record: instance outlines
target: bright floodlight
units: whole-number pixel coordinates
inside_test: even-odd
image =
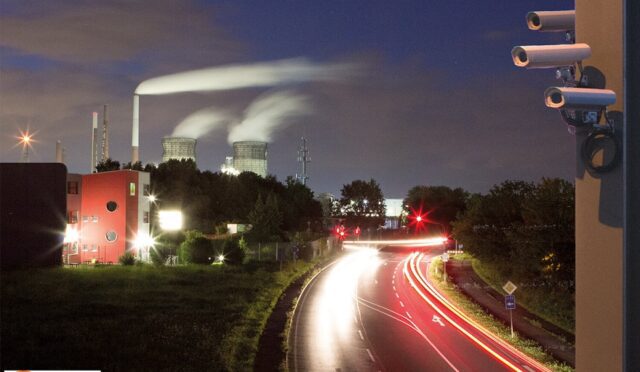
[[[148,233],[141,231],[139,231],[134,240],[133,245],[135,248],[139,248],[152,247],[155,245],[155,240]]]
[[[147,196],[149,197],[148,198],[149,202],[153,203],[154,202],[157,200],[156,196],[151,194]]]
[[[224,262],[225,258],[226,257],[222,254],[219,254],[217,258],[219,262],[222,262],[220,263]]]
[[[64,237],[63,243],[73,243],[78,241],[79,239],[79,232],[74,228],[71,225],[67,224],[67,225]]]
[[[182,212],[175,210],[167,210],[158,212],[159,222],[161,228],[166,231],[176,231],[182,229],[183,219]]]

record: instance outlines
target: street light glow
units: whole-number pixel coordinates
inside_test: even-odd
[[[183,221],[183,216],[181,211],[177,210],[166,210],[158,212],[159,222],[161,228],[166,231],[176,231],[182,229]]]

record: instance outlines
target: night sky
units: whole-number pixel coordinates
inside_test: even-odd
[[[111,157],[122,162],[130,161],[132,94],[140,82],[152,77],[216,65],[263,62],[300,57],[319,64],[348,63],[357,66],[354,76],[336,81],[301,82],[290,88],[308,97],[312,110],[275,134],[269,149],[269,171],[281,180],[298,172],[297,149],[301,135],[308,139],[311,158],[309,184],[314,191],[338,193],[342,185],[356,179],[376,179],[387,197],[403,198],[414,185],[446,185],[480,193],[507,179],[538,180],[542,177],[574,178],[574,141],[558,113],[544,106],[543,89],[557,84],[553,70],[521,70],[512,65],[510,51],[514,45],[563,43],[563,35],[536,33],[527,29],[524,17],[529,10],[573,9],[571,1],[297,1],[198,1],[192,0],[120,1],[62,0],[54,1],[0,0],[0,162],[19,162],[22,152],[16,145],[20,129],[36,133],[30,161],[54,161],[56,139],[66,148],[66,162],[70,172],[87,173],[89,169],[91,114],[109,104]],[[160,139],[191,113],[212,105],[239,114],[256,98],[270,91],[265,87],[141,97],[140,155],[143,163],[160,161],[162,153]],[[226,156],[233,154],[223,129],[197,139],[198,168],[218,171]]]

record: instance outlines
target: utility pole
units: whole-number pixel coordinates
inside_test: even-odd
[[[298,162],[301,163],[301,175],[296,175],[296,179],[297,179],[304,185],[306,185],[306,182],[309,178],[308,173],[308,169],[307,167],[311,160],[309,156],[309,151],[307,147],[307,141],[305,137],[301,137],[301,145],[298,149]]]

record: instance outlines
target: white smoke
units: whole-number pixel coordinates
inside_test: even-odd
[[[143,82],[137,87],[135,94],[142,95],[157,95],[188,92],[225,90],[256,87],[266,87],[311,81],[323,81],[340,80],[352,76],[356,70],[356,65],[347,63],[321,64],[311,62],[303,58],[291,59],[249,64],[238,64],[206,68],[162,76],[149,79]]]
[[[232,120],[232,116],[226,112],[213,107],[210,107],[194,112],[181,121],[175,128],[172,134],[172,137],[183,137],[196,139],[208,133],[224,126],[224,124],[228,123]]]
[[[292,91],[278,91],[263,94],[254,100],[247,108],[244,112],[244,118],[241,122],[230,129],[228,140],[230,144],[234,142],[250,140],[265,142],[270,142],[276,129],[282,129],[291,123],[291,119],[311,113],[311,109],[308,98]]]

